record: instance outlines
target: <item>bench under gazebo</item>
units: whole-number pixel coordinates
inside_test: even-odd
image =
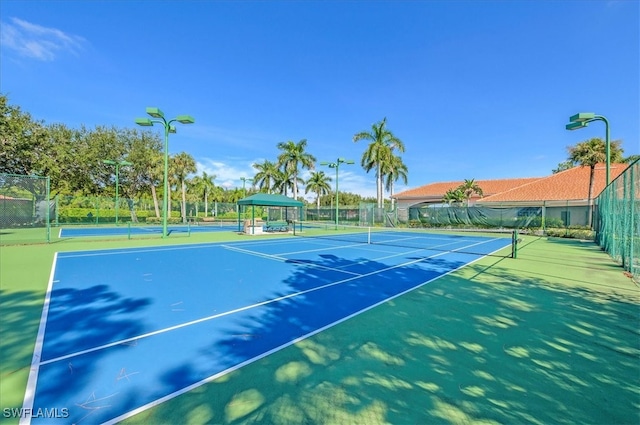
[[[254,235],[266,232],[285,232],[292,230],[293,220],[289,218],[289,208],[298,208],[298,214],[293,215],[299,217],[303,206],[303,202],[278,194],[258,193],[237,201],[237,205],[242,207],[251,206],[251,218],[244,221],[244,233]],[[284,220],[272,221],[263,222],[261,218],[256,219],[255,214],[255,206],[274,207],[285,208]],[[238,230],[241,231],[241,209],[238,207]]]

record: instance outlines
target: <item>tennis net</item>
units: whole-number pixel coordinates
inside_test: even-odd
[[[421,229],[339,225],[327,223],[306,222],[296,224],[295,236],[338,241],[350,244],[365,244],[394,246],[413,249],[453,252],[486,256],[496,256],[506,258],[517,258],[518,232],[511,229],[477,229]]]

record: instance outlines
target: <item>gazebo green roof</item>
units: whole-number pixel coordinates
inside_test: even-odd
[[[240,200],[237,203],[240,205],[267,206],[292,207],[301,207],[304,205],[303,202],[284,196],[285,195],[273,194],[258,193]]]

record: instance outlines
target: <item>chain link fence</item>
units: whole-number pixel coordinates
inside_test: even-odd
[[[0,174],[0,245],[40,242],[50,242],[51,232],[50,218],[54,210],[54,204],[49,201],[49,177],[6,174]]]
[[[155,203],[153,199],[139,199],[119,198],[117,204],[117,211],[115,198],[109,197],[87,197],[59,196],[54,199],[56,213],[51,220],[56,225],[72,225],[77,224],[96,225],[121,223],[159,224],[162,214],[162,201],[161,197]],[[168,221],[172,223],[205,221],[219,219],[238,219],[238,207],[236,203],[202,202],[186,202],[186,216],[182,218],[182,205],[180,201],[172,200],[169,206]]]
[[[640,159],[633,163],[609,185],[605,188],[596,201],[596,242],[632,275],[636,282],[640,281]]]

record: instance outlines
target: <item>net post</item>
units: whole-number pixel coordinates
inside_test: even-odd
[[[518,233],[517,229],[512,232],[512,253],[511,257],[515,259],[517,258],[517,253],[518,237]]]
[[[369,227],[371,226],[367,227],[367,244],[371,244],[371,227]]]
[[[132,239],[131,238],[131,222],[127,222],[128,230],[127,235],[128,233],[128,240]]]

